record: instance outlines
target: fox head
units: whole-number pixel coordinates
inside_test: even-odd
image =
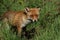
[[[39,12],[40,8],[26,8],[25,11],[27,13],[28,19],[32,20],[33,22],[38,20],[39,18]]]

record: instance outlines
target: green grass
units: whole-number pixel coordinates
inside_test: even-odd
[[[30,40],[60,40],[60,15],[59,14],[60,14],[59,10],[60,11],[60,3],[59,2],[60,2],[60,0],[38,0],[36,1],[36,0],[32,1],[32,0],[24,1],[24,2],[23,1],[17,1],[17,3],[15,3],[10,7],[10,10],[21,10],[21,9],[24,9],[27,5],[28,7],[40,7],[42,9],[40,10],[40,17],[39,17],[39,21],[32,23],[31,24],[28,24],[26,28],[26,31],[28,31],[28,32],[31,31],[32,29],[35,28],[35,31],[33,32],[34,36],[32,36],[32,38]],[[24,37],[25,35],[22,36],[22,38],[18,37],[13,33],[10,30],[10,28],[9,28],[10,26],[8,25],[8,23],[2,21],[0,21],[0,40],[29,40],[26,37]],[[8,10],[4,6],[2,3],[0,3],[2,5],[0,6],[0,13],[2,14],[3,13]],[[22,5],[20,5],[20,7],[18,6],[19,5],[18,2],[22,2]],[[7,2],[6,3],[8,5]],[[14,6],[16,6],[14,7]],[[26,3],[26,4],[25,3]],[[18,4],[18,5],[17,5]],[[4,8],[4,9],[3,9]],[[58,14],[59,13],[59,14]],[[58,14],[58,15],[57,15]],[[30,34],[31,35],[31,34]]]

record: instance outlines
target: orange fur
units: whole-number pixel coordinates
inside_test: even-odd
[[[27,19],[31,19],[33,22],[38,20],[39,14],[39,8],[27,8],[23,11],[7,11],[7,12],[3,14],[3,17],[7,19],[9,23],[10,24],[17,27],[18,33],[19,34],[20,34],[22,30],[22,26],[23,27],[31,21]]]

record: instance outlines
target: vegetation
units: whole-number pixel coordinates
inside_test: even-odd
[[[40,12],[40,16],[38,21],[27,25],[25,30],[22,31],[22,37],[20,37],[16,36],[16,34],[11,32],[9,27],[10,27],[7,22],[4,21],[6,20],[0,21],[0,40],[60,40],[60,0],[0,0],[0,15],[9,10],[15,11],[24,10],[24,8],[29,7],[34,8],[32,7],[37,7],[41,8]],[[25,31],[25,35],[24,33]]]

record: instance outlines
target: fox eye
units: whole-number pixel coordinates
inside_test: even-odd
[[[37,17],[38,17],[38,15],[34,15]]]
[[[33,15],[30,15],[30,17],[33,17]]]

